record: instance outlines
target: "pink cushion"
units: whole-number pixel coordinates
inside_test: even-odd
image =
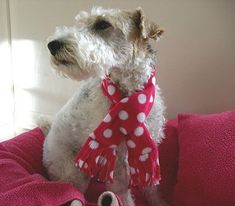
[[[226,206],[235,205],[235,110],[219,114],[207,115],[178,115],[178,121],[179,155],[179,168],[177,178],[177,182],[173,196],[172,205],[181,206]]]
[[[42,165],[42,145],[44,140],[44,136],[42,132],[39,128],[38,128],[22,134],[10,140],[0,143],[0,205],[15,205],[19,206],[32,205],[45,206],[58,205],[62,205],[69,202],[74,199],[78,199],[85,203],[85,199],[82,193],[70,184],[66,183],[50,181],[50,183],[45,177],[45,171]]]
[[[83,202],[86,202],[85,206],[95,206],[99,195],[105,190],[104,185],[93,180],[84,198],[84,196],[78,189],[67,183],[48,181],[46,178],[46,172],[42,164],[42,149],[44,138],[42,131],[38,128],[22,134],[10,140],[0,143],[0,205],[27,205],[31,202],[31,205],[41,205],[45,206],[50,205],[62,205],[69,202],[74,199],[79,199]],[[165,130],[166,134],[166,138],[160,148],[160,158],[162,173],[162,177],[161,186],[164,197],[168,198],[174,187],[176,177],[178,152],[177,139],[177,121],[173,120],[168,122]],[[136,206],[147,206],[146,200],[137,188],[133,188],[133,192],[136,200]]]

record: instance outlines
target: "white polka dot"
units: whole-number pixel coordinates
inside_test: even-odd
[[[110,145],[109,148],[113,149],[112,150],[113,155],[116,156],[117,146],[118,145],[112,144],[114,145]]]
[[[105,157],[101,156],[97,156],[95,160],[95,161],[97,165],[98,163],[102,166],[106,164],[107,163],[107,159]]]
[[[135,168],[131,167],[130,168],[130,172],[131,174],[135,174],[136,172]]]
[[[154,102],[153,101],[153,96],[151,94],[150,99],[150,103]]]
[[[108,87],[108,91],[109,95],[113,95],[115,92],[115,87],[113,85],[109,85]]]
[[[149,155],[147,154],[142,154],[144,155],[140,155],[139,160],[143,162],[144,162],[148,159]]]
[[[104,117],[104,122],[107,123],[111,121],[112,119],[110,114],[107,114],[105,118]]]
[[[96,150],[99,146],[99,143],[97,141],[93,140],[89,142],[89,147],[94,150],[95,148]]]
[[[106,138],[110,138],[112,135],[112,130],[110,129],[105,129],[103,133],[104,137]]]
[[[155,85],[156,83],[156,78],[154,76],[152,79],[152,84]]]
[[[128,165],[129,164],[128,160],[128,156],[126,155],[124,159],[125,164]]]
[[[128,140],[127,143],[128,147],[131,148],[135,148],[136,146],[136,145],[132,140]]]
[[[100,157],[101,156],[97,156],[95,160],[95,161],[97,165]]]
[[[143,123],[145,120],[146,116],[144,112],[142,112],[137,115],[137,120],[141,123]]]
[[[106,164],[107,163],[107,159],[103,157],[100,158],[100,163],[102,166]]]
[[[120,101],[123,103],[124,103],[128,102],[129,98],[127,97],[124,98]]]
[[[78,165],[80,168],[83,166],[84,161],[83,160],[79,160]]]
[[[147,183],[150,178],[150,175],[147,173],[146,172],[145,180]]]
[[[94,133],[93,132],[88,136],[91,137],[93,139],[95,139],[96,138]]]
[[[128,118],[128,113],[126,111],[122,110],[121,110],[118,115],[121,120],[127,120]]]
[[[153,150],[149,147],[147,147],[142,150],[142,154],[146,154],[151,152]]]
[[[84,165],[85,170],[87,167],[88,169],[88,164],[86,162]]]
[[[142,104],[146,103],[146,95],[144,94],[139,94],[138,97],[138,101],[141,105]]]
[[[158,165],[160,165],[159,158],[157,158],[156,163]]]
[[[141,136],[144,132],[144,131],[143,127],[137,127],[134,132],[135,136]]]
[[[113,178],[113,175],[114,171],[111,171],[110,173],[110,177]]]
[[[117,145],[113,144],[114,145],[110,145],[109,148],[116,149],[117,147]]]
[[[125,128],[121,127],[118,129],[125,135],[127,135],[127,132]]]
[[[157,181],[154,183],[155,186],[160,184],[159,180],[155,180]]]
[[[116,149],[113,149],[112,154],[113,152],[113,156],[116,156],[117,152]]]

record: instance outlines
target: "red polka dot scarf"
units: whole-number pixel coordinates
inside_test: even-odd
[[[76,166],[90,177],[95,177],[99,180],[105,182],[113,182],[113,172],[115,163],[117,146],[123,141],[126,143],[128,151],[128,158],[130,178],[130,185],[138,185],[142,187],[151,186],[158,184],[160,179],[160,168],[158,158],[158,150],[156,145],[151,138],[150,134],[145,125],[145,120],[149,113],[153,105],[155,96],[155,69],[154,69],[151,76],[145,85],[144,89],[134,93],[130,96],[123,98],[121,97],[121,93],[114,83],[112,83],[109,78],[103,80],[102,86],[104,94],[109,98],[112,103],[107,115],[97,128],[90,134],[88,139],[77,155],[76,160]]]

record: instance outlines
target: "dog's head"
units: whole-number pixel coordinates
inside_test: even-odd
[[[83,11],[76,16],[76,25],[69,28],[67,27],[57,28],[55,34],[51,37],[49,39],[48,47],[51,54],[51,61],[53,66],[57,71],[65,76],[78,80],[85,79],[93,75],[98,75],[102,76],[110,72],[110,68],[124,68],[129,66],[138,55],[144,55],[148,50],[148,40],[153,39],[158,40],[164,31],[160,27],[146,18],[141,8],[138,8],[133,11],[127,11],[116,9],[104,9],[100,7],[94,7],[90,13]]]

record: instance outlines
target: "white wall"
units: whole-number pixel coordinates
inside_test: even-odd
[[[13,65],[14,73],[16,109],[17,124],[23,127],[32,123],[36,116],[42,114],[53,116],[72,94],[79,84],[56,76],[51,72],[46,44],[46,38],[53,33],[55,27],[59,25],[73,25],[74,17],[78,11],[90,9],[94,5],[100,5],[105,7],[132,8],[142,6],[148,16],[166,29],[165,37],[157,44],[158,52],[158,81],[163,91],[167,108],[167,114],[169,118],[174,117],[181,112],[203,113],[221,112],[235,107],[235,12],[235,0],[229,0],[141,0],[131,1],[121,0],[117,1],[103,0],[98,1],[90,0],[10,0],[10,9]],[[0,0],[4,2],[9,0]]]
[[[4,0],[0,1],[0,135],[0,140],[5,137],[5,134],[9,136],[14,134],[13,130],[11,129],[13,124],[14,106],[13,97],[14,99],[12,88],[12,78],[11,61],[10,38],[9,15],[8,8],[9,6],[5,0],[3,1]]]

